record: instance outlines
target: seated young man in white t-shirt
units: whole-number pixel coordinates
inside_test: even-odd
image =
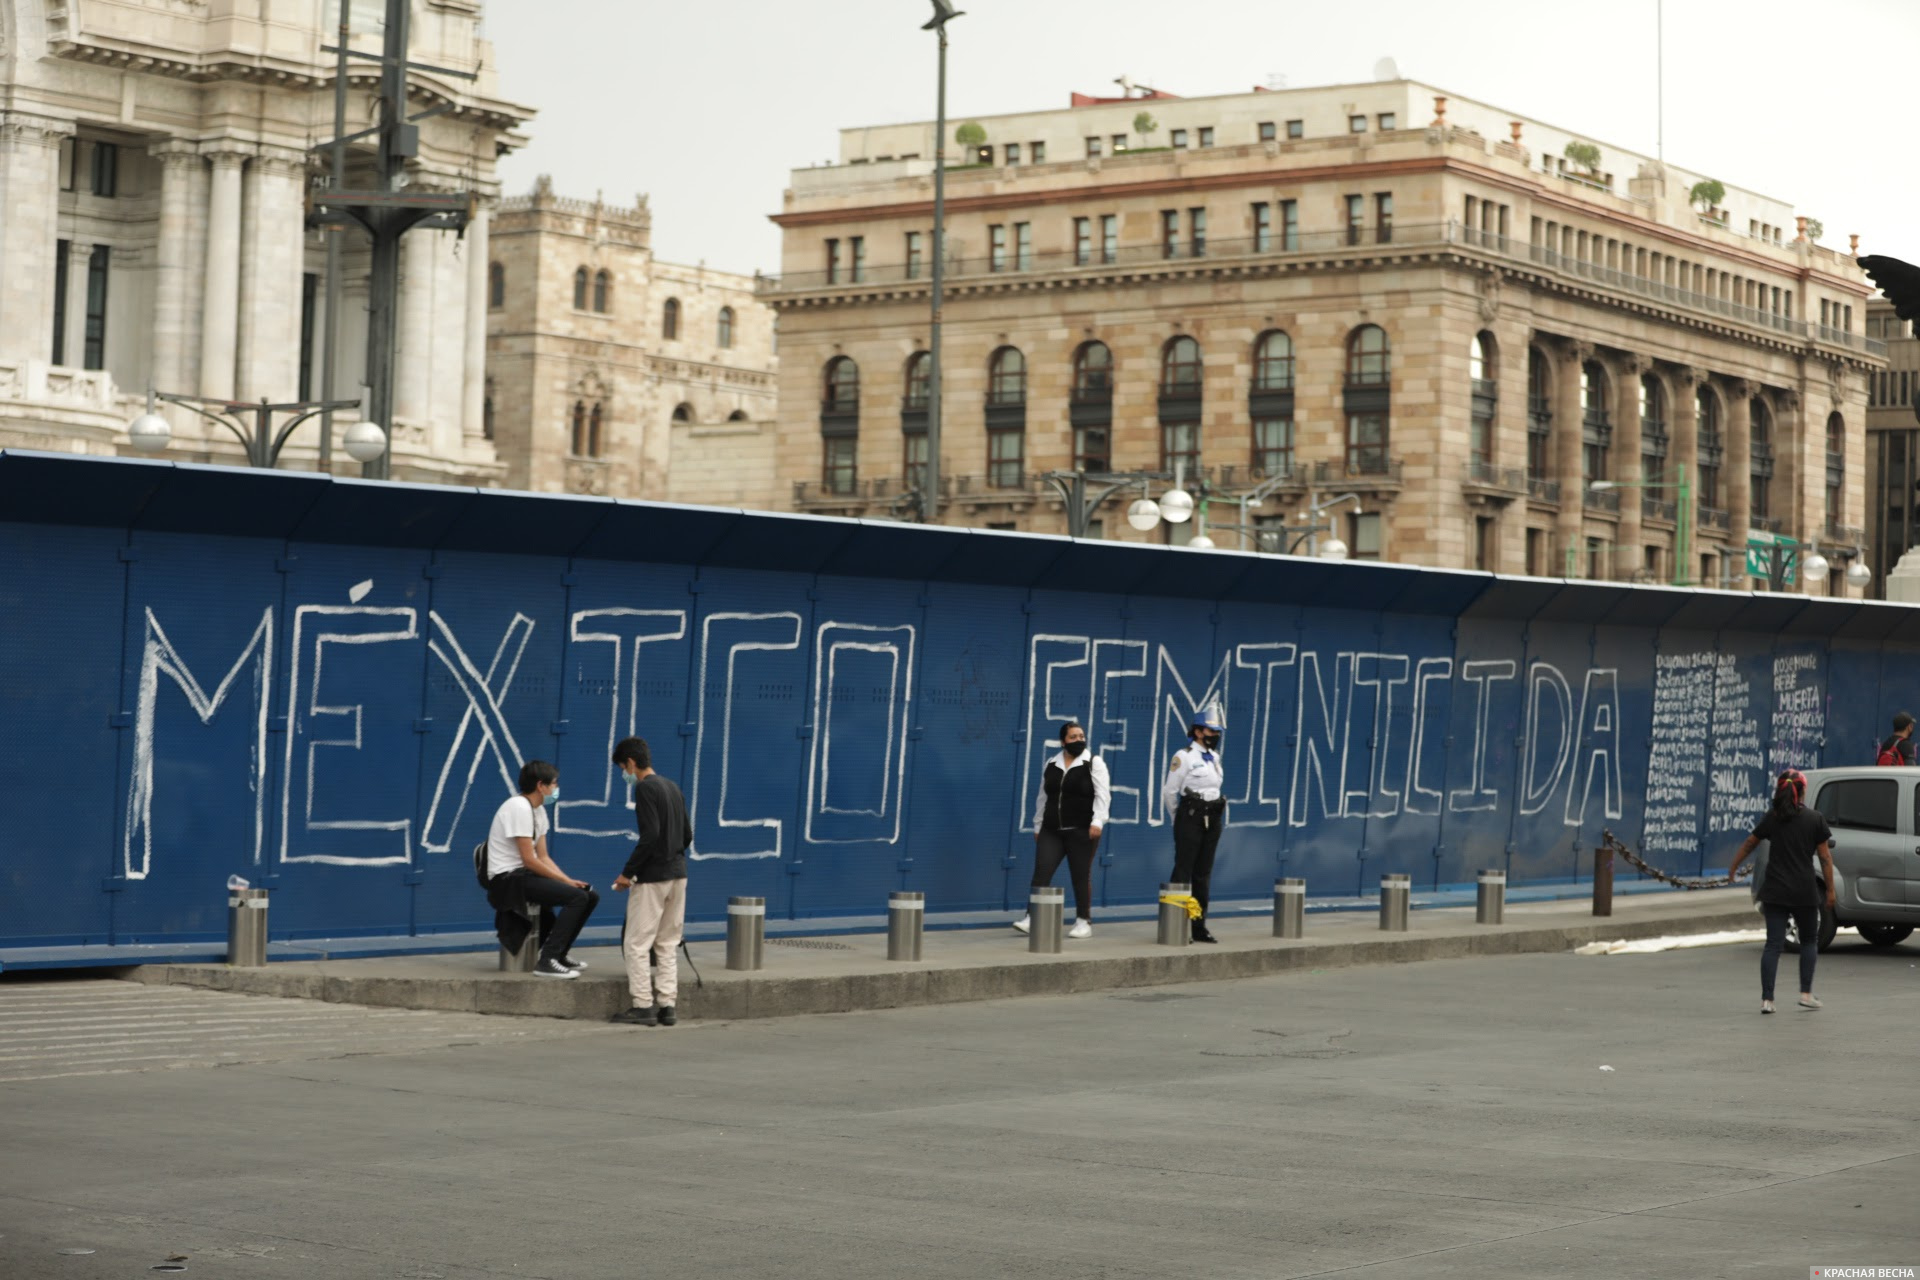
[[[496,883],[503,876],[520,877],[518,888],[528,903],[559,914],[544,937],[540,958],[533,972],[538,976],[572,980],[586,964],[569,959],[569,950],[600,899],[587,883],[567,876],[548,854],[546,837],[549,827],[545,806],[556,802],[559,792],[557,768],[547,762],[531,761],[524,765],[519,776],[520,793],[504,802],[494,816],[488,838],[488,874]]]

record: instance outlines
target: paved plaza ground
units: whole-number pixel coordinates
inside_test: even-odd
[[[1920,1265],[1920,942],[1875,954],[1846,934],[1819,966],[1825,1011],[1758,1017],[1756,946],[1630,956],[1529,955],[1292,972],[1265,978],[881,1011],[628,1029],[575,1020],[373,1009],[90,979],[0,981],[0,1274],[12,1279],[133,1277],[172,1262],[198,1276],[471,1280],[477,1277],[1106,1277],[1805,1276],[1810,1265]]]

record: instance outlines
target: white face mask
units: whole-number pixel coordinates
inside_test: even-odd
[[[560,793],[557,784],[553,791],[547,794],[544,798],[544,804],[550,806],[556,803]]]

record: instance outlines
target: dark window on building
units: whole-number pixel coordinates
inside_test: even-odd
[[[596,402],[591,408],[589,415],[587,456],[597,458],[602,454],[603,429],[604,423],[603,406]]]
[[[1699,505],[1716,510],[1721,508],[1721,469],[1724,453],[1718,397],[1704,384],[1697,390],[1697,419],[1698,483],[1696,495]]]
[[[1253,247],[1255,252],[1269,252],[1272,247],[1272,205],[1266,202],[1257,202],[1252,205]]]
[[[1177,257],[1179,252],[1179,212],[1175,210],[1162,210],[1161,215],[1161,245],[1163,257],[1168,258]]]
[[[1019,488],[1024,480],[1024,440],[1027,368],[1023,354],[1015,347],[1001,347],[990,358],[987,404],[988,460],[988,485],[997,488]]]
[[[1021,157],[1021,144],[1013,142],[1005,144],[1004,149],[1005,163],[1010,166],[1019,164]]]
[[[67,299],[70,287],[71,253],[71,241],[62,239],[56,242],[52,326],[52,363],[56,366],[66,365]]]
[[[729,306],[723,306],[720,310],[717,322],[717,346],[722,349],[731,349],[734,344],[735,322],[735,311]]]
[[[490,377],[486,380],[483,401],[483,438],[490,440],[495,439],[496,419],[495,386]]]
[[[1046,158],[1046,147],[1044,141],[1034,141],[1029,144],[1029,150],[1031,162],[1036,164],[1043,163]]]
[[[1031,227],[1029,222],[1014,223],[1014,249],[1015,269],[1021,271],[1030,271],[1033,265],[1033,253]]]
[[[492,308],[504,307],[505,298],[505,272],[503,264],[495,261],[489,264],[488,297],[488,305]]]
[[[1486,467],[1492,463],[1497,413],[1497,373],[1494,342],[1491,333],[1481,331],[1471,340],[1469,353],[1470,375],[1470,456],[1474,462]]]
[[[1349,541],[1350,555],[1352,559],[1377,561],[1383,557],[1381,514],[1374,512],[1361,512],[1350,515],[1350,536]]]
[[[1101,217],[1102,250],[1102,264],[1113,264],[1117,261],[1118,239],[1118,216],[1109,214]]]
[[[1838,413],[1832,413],[1827,420],[1825,470],[1826,516],[1829,526],[1839,526],[1843,521],[1844,507],[1845,437],[1844,418]]]
[[[117,196],[118,147],[114,144],[94,141],[91,145],[92,160],[91,171],[91,193],[96,196],[110,198]]]
[[[104,369],[108,295],[108,281],[111,247],[107,245],[94,245],[89,256],[86,286],[86,303],[83,368],[90,370]]]
[[[1100,341],[1088,341],[1075,352],[1069,413],[1073,434],[1073,466],[1077,471],[1106,472],[1111,467],[1112,357],[1109,348]]]
[[[607,270],[603,269],[595,273],[593,284],[593,310],[597,313],[606,314],[610,308],[611,275]]]
[[[1073,223],[1075,265],[1080,266],[1088,265],[1092,258],[1092,223],[1090,217],[1075,217]]]
[[[1258,140],[1262,142],[1276,141],[1278,136],[1276,122],[1267,121],[1258,123]]]
[[[1289,199],[1280,202],[1281,225],[1281,239],[1280,248],[1284,251],[1297,251],[1300,247],[1298,204],[1296,200]]]
[[[1112,152],[1117,155],[1125,152],[1129,149],[1128,134],[1121,133],[1111,135],[1110,140]]]
[[[1184,129],[1172,129],[1170,133],[1170,146],[1175,149],[1186,149],[1188,145],[1188,131]]]
[[[988,403],[995,406],[1024,405],[1026,400],[1026,365],[1023,354],[1014,347],[1004,347],[996,351],[991,361]]]
[[[1254,353],[1254,369],[1253,390],[1257,392],[1290,391],[1294,389],[1294,351],[1290,336],[1282,331],[1275,330],[1264,334],[1257,340]]]
[[[848,356],[836,356],[827,363],[824,381],[823,409],[834,412],[857,412],[859,395],[859,373],[857,364]]]
[[[839,283],[841,270],[841,246],[838,238],[828,238],[825,242],[826,268],[827,284]]]
[[[680,323],[681,304],[678,299],[669,297],[663,306],[662,335],[665,340],[677,340]]]
[[[1486,572],[1497,572],[1497,520],[1492,517],[1480,516],[1475,518],[1474,555],[1474,569]]]
[[[570,418],[571,434],[570,451],[574,457],[586,457],[587,438],[586,433],[586,408],[583,401],[576,401],[572,406]]]
[[[989,270],[995,272],[1005,271],[1007,263],[1007,245],[1006,226],[1002,224],[991,224],[989,228]]]
[[[313,364],[320,277],[317,273],[303,273],[302,282],[297,391],[298,399],[305,401],[312,397]]]
[[[1750,515],[1764,519],[1771,516],[1771,483],[1774,467],[1773,438],[1771,411],[1765,398],[1755,396],[1750,403],[1750,451],[1749,455],[1750,485]]]
[[[1016,489],[1022,486],[1024,474],[1024,426],[1014,427],[990,428],[988,432],[988,485],[995,488]]]
[[[1349,117],[1349,129],[1351,134],[1361,134],[1366,132],[1368,123],[1366,115],[1356,114]]]
[[[1388,243],[1392,241],[1393,198],[1391,193],[1375,193],[1375,211],[1376,239],[1378,243]]]
[[[1095,136],[1085,138],[1085,154],[1089,157],[1099,157],[1102,153],[1102,138]]]
[[[865,264],[866,258],[864,236],[854,236],[849,239],[851,266],[851,281],[857,283],[865,280]]]
[[[1298,119],[1286,121],[1286,137],[1290,140],[1296,140],[1304,137],[1304,122]]]
[[[932,357],[930,352],[922,351],[914,354],[908,361],[905,382],[906,386],[903,408],[909,411],[925,411],[928,407],[931,396]]]
[[[1196,421],[1162,421],[1162,469],[1172,472],[1177,476],[1194,476],[1198,474],[1201,454],[1200,439],[1201,425]]]
[[[1390,353],[1386,333],[1378,326],[1369,324],[1357,328],[1348,340],[1345,398],[1347,421],[1347,467],[1349,474],[1384,474],[1389,470],[1390,404]]]
[[[918,231],[905,232],[905,274],[907,279],[916,279],[920,276],[923,264],[923,233]]]
[[[1552,471],[1551,435],[1553,392],[1550,361],[1536,348],[1530,348],[1528,364],[1528,404],[1527,472],[1529,480],[1544,481]],[[1535,574],[1539,571],[1530,559],[1527,572]]]
[[[1397,113],[1379,113],[1377,120],[1377,126],[1380,131],[1392,131],[1397,129]]]
[[[1203,257],[1206,251],[1207,229],[1207,214],[1205,208],[1190,208],[1188,212],[1189,238],[1191,245],[1191,254],[1195,257]]]
[[[1193,338],[1184,335],[1172,339],[1164,349],[1160,393],[1163,397],[1198,398],[1201,394],[1202,373],[1201,350]]]
[[[1198,147],[1203,148],[1209,148],[1214,146],[1215,136],[1215,127],[1207,126],[1198,129]]]
[[[1256,474],[1263,478],[1292,476],[1294,468],[1294,422],[1289,418],[1274,417],[1253,419],[1253,450],[1251,462]]]
[[[1611,385],[1603,367],[1597,361],[1588,361],[1582,365],[1580,380],[1582,423],[1582,477],[1585,484],[1610,480],[1611,398]]]
[[[590,274],[584,266],[577,269],[574,278],[573,305],[576,310],[587,310],[589,304]]]
[[[823,436],[822,487],[827,494],[847,497],[855,492],[857,479],[857,436]]]
[[[1349,195],[1345,197],[1346,221],[1346,244],[1357,245],[1362,242],[1364,223],[1364,198],[1359,195]]]
[[[837,356],[828,361],[823,372],[820,424],[823,442],[822,487],[829,494],[844,496],[854,493],[856,480],[860,380],[858,366],[849,356]]]
[[[1641,375],[1639,383],[1641,429],[1641,464],[1643,481],[1652,484],[1660,482],[1666,470],[1670,436],[1666,408],[1665,386],[1655,374],[1649,373]],[[1650,488],[1643,499],[1665,502],[1664,490]]]
[[[1110,350],[1103,342],[1091,341],[1082,345],[1075,356],[1072,398],[1075,404],[1110,404],[1112,392],[1112,359]]]

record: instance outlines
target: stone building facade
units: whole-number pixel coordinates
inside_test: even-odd
[[[307,194],[322,172],[312,147],[330,134],[335,56],[321,52],[337,33],[336,0],[289,7],[264,0],[0,3],[0,388],[0,445],[98,453],[130,452],[125,429],[149,389],[226,400],[319,398],[325,313],[324,237],[307,227]],[[412,59],[478,76],[472,82],[422,69],[411,74],[412,108],[441,112],[419,122],[420,150],[408,173],[414,186],[477,192],[482,210],[461,235],[417,230],[404,240],[392,475],[404,479],[496,484],[502,473],[483,425],[487,216],[497,157],[522,141],[514,131],[533,113],[498,96],[492,48],[480,35],[480,0],[414,0]],[[349,233],[334,397],[352,399],[364,394],[368,257],[364,239]],[[174,430],[172,459],[243,462],[239,441],[183,408],[163,406]],[[355,63],[347,131],[371,124],[378,65]],[[353,47],[380,52],[382,0],[350,0]],[[314,467],[318,429],[310,424],[288,441],[285,465]],[[358,470],[336,449],[335,469]]]
[[[1187,99],[1077,100],[1075,108],[981,119],[988,141],[949,170],[940,521],[1060,533],[1068,521],[1045,472],[1181,473],[1200,498],[1216,544],[1292,548],[1318,522],[1362,557],[1519,573],[1747,586],[1745,544],[1782,535],[1832,548],[1861,542],[1867,377],[1884,367],[1884,343],[1864,333],[1868,288],[1852,257],[1807,241],[1791,205],[1731,188],[1710,208],[1689,199],[1703,177],[1612,147],[1570,162],[1577,135],[1410,81]],[[781,213],[784,273],[761,290],[780,315],[782,350],[778,474],[799,510],[900,516],[924,463],[933,137],[925,123],[843,131],[841,164],[795,172]],[[1201,521],[1136,535],[1119,516],[1132,490],[1096,512],[1091,536],[1184,540]]]
[[[1910,322],[1900,320],[1891,304],[1878,297],[1867,307],[1867,334],[1885,342],[1888,350],[1887,368],[1870,375],[1865,453],[1868,500],[1866,508],[1866,538],[1869,548],[1868,564],[1874,575],[1871,594],[1880,597],[1888,575],[1906,552],[1920,546],[1920,416],[1920,343]]]
[[[558,196],[544,177],[530,195],[504,199],[492,227],[485,418],[511,487],[537,491],[611,495],[718,505],[765,507],[773,504],[773,432],[776,386],[773,311],[755,298],[753,278],[657,261],[651,251],[651,216],[644,196],[628,207]]]

